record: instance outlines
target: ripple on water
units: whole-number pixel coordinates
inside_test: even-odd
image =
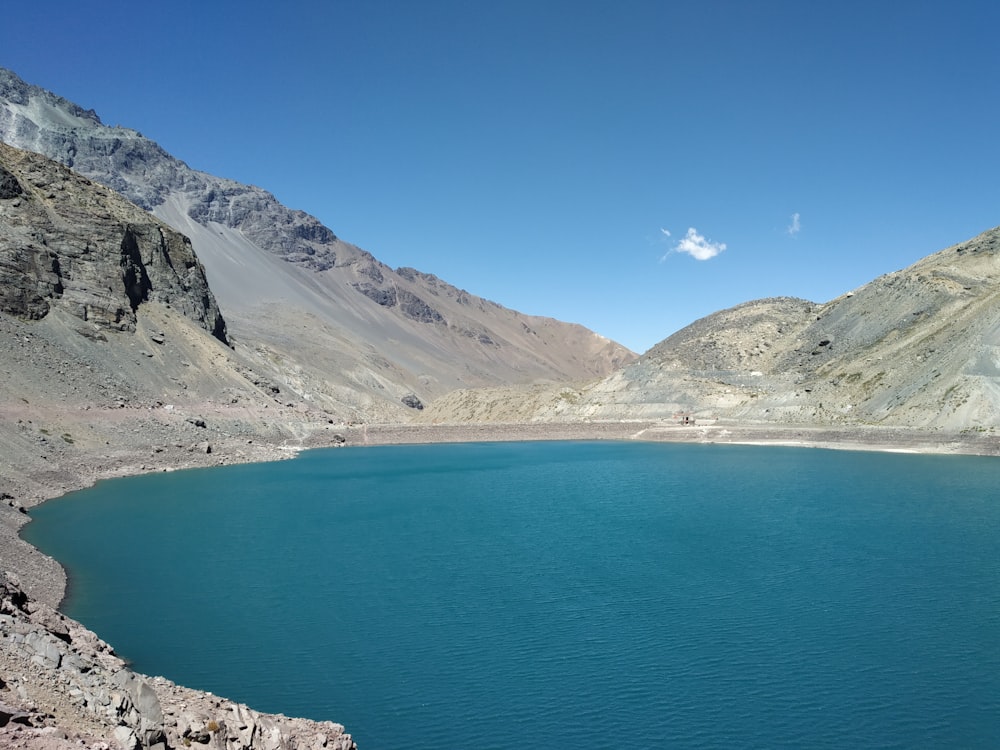
[[[147,672],[158,673],[271,710],[341,721],[366,748],[501,748],[516,740],[551,748],[613,744],[623,747],[1000,747],[1000,503],[1000,465],[995,459],[888,455],[777,448],[588,443],[394,447],[310,452],[291,462],[116,480],[38,508],[28,536],[70,567],[74,585],[69,609]],[[91,539],[143,540],[141,555],[133,543],[93,545]]]

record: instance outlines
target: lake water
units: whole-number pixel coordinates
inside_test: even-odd
[[[349,448],[308,452],[293,461],[152,475],[106,482],[34,509],[25,536],[69,567],[72,588],[64,609],[113,644],[138,669],[245,702],[258,709],[342,722],[365,750],[488,750],[492,748],[887,748],[1000,748],[1000,459],[901,455],[750,446],[564,442]]]

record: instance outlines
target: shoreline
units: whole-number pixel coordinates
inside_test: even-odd
[[[453,423],[426,424],[412,423],[384,423],[338,426],[332,433],[326,425],[304,436],[297,445],[263,439],[256,443],[222,444],[212,453],[179,456],[166,453],[150,455],[145,447],[95,468],[85,456],[71,463],[88,464],[89,472],[64,466],[65,479],[47,492],[27,494],[16,508],[22,516],[15,520],[17,540],[35,553],[54,562],[62,572],[61,590],[53,604],[52,587],[42,596],[57,610],[65,597],[65,568],[20,538],[20,531],[30,520],[28,509],[106,480],[130,476],[245,463],[260,463],[293,459],[304,451],[322,448],[444,443],[579,440],[612,440],[656,442],[750,445],[764,447],[793,447],[917,454],[1000,456],[1000,435],[982,432],[945,433],[902,427],[756,424],[716,421],[685,425],[660,421],[490,423],[476,424]],[[0,546],[0,571],[10,570],[9,544]],[[21,580],[26,589],[45,589],[44,582],[29,578]]]
[[[304,451],[322,448],[444,443],[576,440],[609,440],[811,448],[916,454],[1000,456],[1000,435],[982,432],[945,433],[902,427],[756,424],[721,421],[687,424],[637,420],[616,422],[448,423],[382,423],[315,428],[294,444],[264,438],[255,443],[244,441],[222,441],[214,452],[201,454],[149,453],[147,445],[94,465],[86,454],[61,467],[61,481],[47,486],[47,491],[25,493],[17,504],[10,498],[9,509],[17,512],[0,516],[0,572],[14,571],[27,593],[58,611],[66,595],[67,577],[65,567],[24,540],[20,532],[30,520],[30,508],[104,481],[121,477],[245,463],[260,463],[293,459]],[[21,559],[25,553],[36,560],[26,568]]]
[[[776,446],[922,454],[1000,456],[1000,435],[988,432],[971,431],[963,432],[930,431],[906,427],[863,425],[828,426],[822,425],[755,423],[715,420],[683,425],[678,423],[649,420],[614,422],[487,423],[474,425],[458,423],[382,425],[371,425],[364,428],[348,428],[345,434],[355,436],[355,440],[348,439],[346,445],[418,444],[448,442],[485,442],[551,440],[627,440],[658,442]]]
[[[20,532],[30,520],[29,508],[104,480],[139,474],[293,459],[302,451],[321,448],[475,442],[598,440],[811,448],[921,454],[1000,456],[1000,437],[986,432],[944,433],[892,427],[749,424],[717,421],[686,425],[654,421],[545,423],[333,425],[302,420],[294,429],[247,439],[246,432],[217,430],[212,436],[209,450],[166,450],[155,445],[163,441],[163,434],[95,451],[66,450],[15,473],[6,465],[0,468],[1,486],[21,490],[16,498],[7,490],[0,505],[0,591],[8,598],[0,600],[0,669],[9,690],[0,693],[0,710],[11,701],[11,684],[16,685],[21,711],[36,716],[37,740],[22,746],[34,750],[63,750],[86,741],[114,739],[124,748],[174,748],[206,737],[205,726],[217,725],[225,734],[225,747],[264,750],[262,727],[270,727],[272,746],[292,750],[309,747],[355,748],[343,725],[262,714],[240,704],[131,671],[98,636],[59,612],[69,584],[65,567],[21,538]],[[151,716],[138,712],[95,719],[92,710],[117,683],[129,685],[131,708],[138,706],[145,688]],[[10,640],[15,632],[32,632],[45,641],[47,651],[23,651],[24,642]],[[61,665],[86,657],[94,662],[68,678]],[[55,660],[49,673],[38,669],[39,660],[54,649],[68,652]],[[45,732],[54,727],[71,742],[51,744]],[[69,694],[95,695],[90,705],[75,705]],[[209,717],[222,712],[230,724]],[[13,630],[1,617],[13,614]],[[108,679],[94,687],[92,683],[103,673]],[[70,640],[86,647],[66,648]],[[318,735],[330,739],[316,745]],[[248,736],[246,726],[257,727]]]

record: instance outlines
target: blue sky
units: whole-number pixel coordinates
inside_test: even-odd
[[[787,294],[822,302],[1000,223],[1000,54],[996,42],[1000,5],[993,2],[739,2],[358,0],[129,3],[52,1],[7,4],[0,33],[0,65],[99,113],[105,123],[134,127],[197,169],[261,186],[290,206],[312,212],[339,235],[393,266],[412,266],[517,310],[581,323],[640,352],[703,315],[750,299]]]

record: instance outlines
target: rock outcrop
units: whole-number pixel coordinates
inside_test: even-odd
[[[412,393],[425,402],[458,387],[589,380],[635,359],[633,352],[578,325],[520,313],[456,288],[433,275],[406,268],[392,269],[362,249],[343,241],[311,215],[282,206],[269,192],[194,170],[133,129],[105,126],[96,114],[21,80],[0,67],[0,141],[43,154],[116,191],[191,238],[235,340],[245,340],[259,356],[254,368],[284,390],[353,419],[406,420],[402,397]]]
[[[0,143],[0,310],[30,320],[42,319],[55,304],[77,318],[93,334],[103,329],[135,330],[137,308],[151,300],[172,306],[221,341],[226,342],[226,324],[188,239],[108,190],[48,159]]]
[[[338,241],[334,233],[304,212],[288,210],[273,195],[261,189],[193,170],[137,131],[125,127],[104,125],[95,110],[87,110],[57,95],[27,83],[10,71],[0,68],[0,100],[7,104],[0,107],[0,138],[10,144],[42,154],[114,190],[138,206],[152,212],[177,191],[187,196],[188,213],[197,223],[238,227],[261,248],[316,270],[328,269],[336,262]]]
[[[12,721],[43,736],[46,728],[76,726],[93,738],[102,738],[125,750],[167,750],[195,747],[218,750],[352,750],[357,747],[342,725],[259,713],[244,705],[178,686],[164,678],[144,676],[131,671],[107,644],[77,622],[28,597],[12,577],[0,573],[0,740],[5,726]]]

